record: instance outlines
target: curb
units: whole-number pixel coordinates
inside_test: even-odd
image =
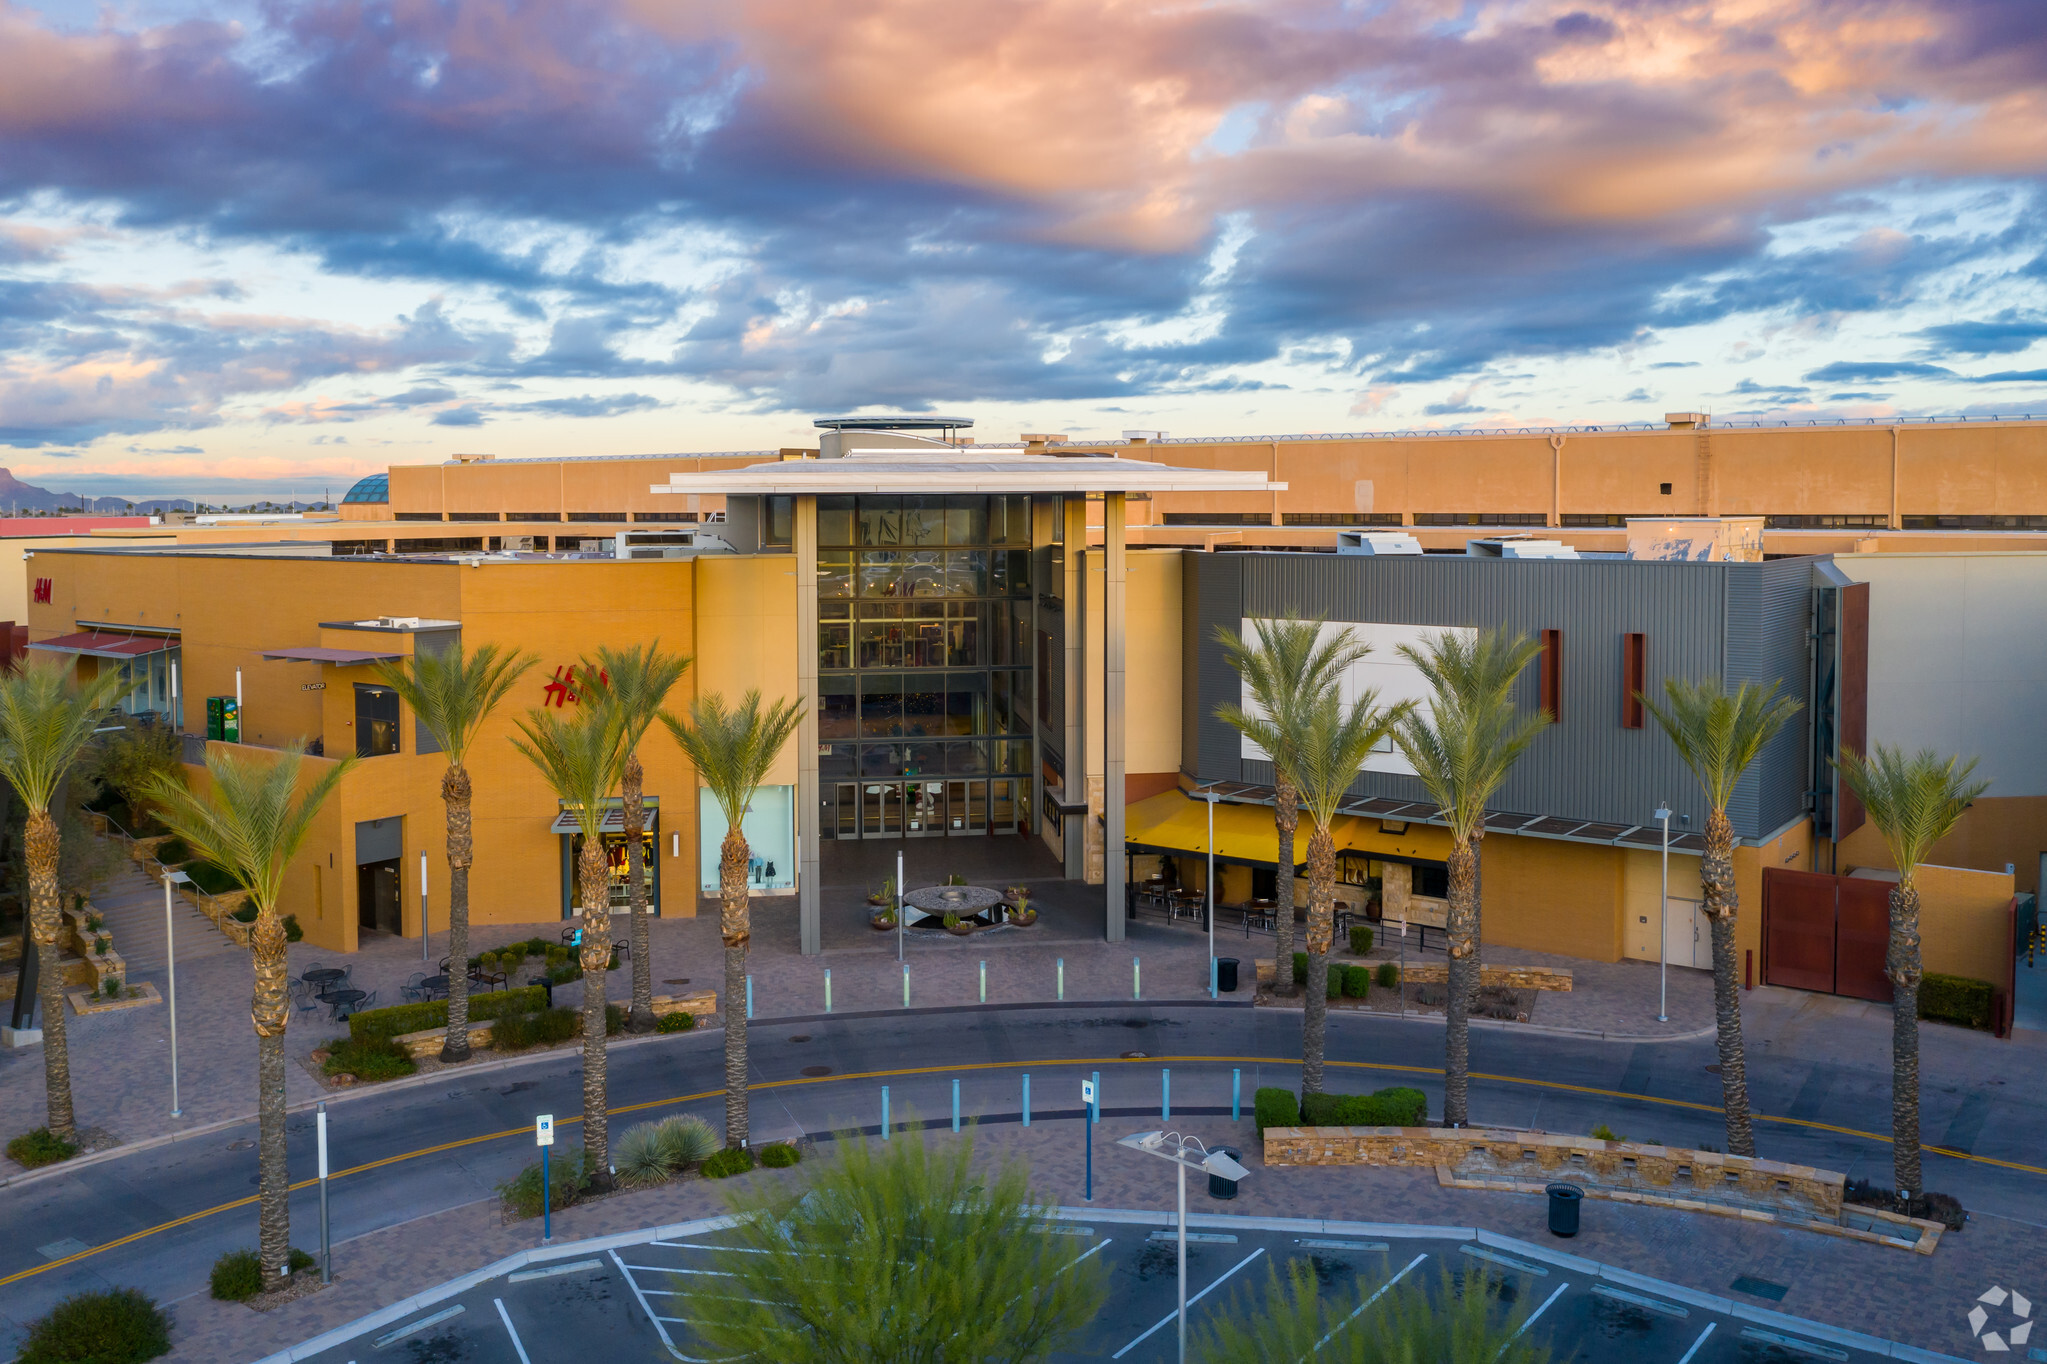
[[[1762,1308],[1677,1285],[1480,1228],[1431,1225],[1374,1223],[1302,1218],[1265,1218],[1189,1213],[1186,1226],[1216,1230],[1285,1232],[1394,1239],[1463,1240],[1539,1260],[1578,1274],[1656,1294],[1722,1316],[1912,1364],[1966,1364],[1957,1357]],[[255,1364],[295,1364],[523,1267],[649,1242],[697,1236],[732,1225],[734,1218],[720,1216],[521,1251],[259,1360]],[[1174,1225],[1174,1217],[1164,1212],[1059,1206],[1047,1210],[1047,1217],[1065,1221],[1166,1228]]]
[[[1470,1018],[1467,1022],[1468,1027],[1622,1043],[1653,1043],[1689,1041],[1715,1036],[1715,1025],[1710,1024],[1683,1033],[1669,1034],[1632,1034],[1568,1028],[1492,1019]],[[1441,1015],[1388,1015],[1365,1011],[1344,1009],[1328,1011],[1326,1017],[1370,1018],[1402,1023],[1447,1026]],[[1275,1012],[1300,1013],[1303,1009],[1291,1004],[1265,1004],[1256,1007]]]

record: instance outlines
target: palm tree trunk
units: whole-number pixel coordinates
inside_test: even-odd
[[[1745,1054],[1741,1028],[1735,927],[1738,902],[1732,865],[1732,827],[1724,809],[1709,811],[1701,860],[1702,891],[1711,931],[1717,1040],[1729,1154],[1754,1157],[1755,1147],[1745,1076]]]
[[[584,1147],[593,1188],[608,1189],[611,1185],[608,1151],[608,1084],[606,1042],[608,969],[611,955],[608,873],[601,837],[584,836],[578,867],[584,922],[579,959],[583,969],[583,1091]]]
[[[1275,894],[1275,942],[1274,989],[1277,994],[1290,994],[1296,985],[1293,975],[1294,889],[1295,842],[1298,825],[1298,793],[1290,783],[1275,777],[1275,824],[1277,839]]]
[[[76,1137],[58,941],[62,924],[58,884],[59,828],[47,810],[31,810],[26,818],[25,840],[29,874],[31,934],[37,953],[38,997],[43,1017],[47,1120],[48,1130],[65,1141],[74,1141]]]
[[[1446,1025],[1446,1090],[1443,1119],[1449,1126],[1460,1127],[1468,1124],[1469,1052],[1469,1013],[1477,976],[1476,852],[1470,840],[1454,842],[1447,857],[1448,903],[1446,926],[1448,963],[1445,1005]]]
[[[1334,890],[1336,875],[1334,843],[1330,832],[1317,824],[1310,835],[1308,853],[1310,896],[1307,923],[1308,970],[1304,1005],[1302,1093],[1319,1095],[1323,1090],[1326,1043],[1327,987],[1333,932]]]
[[[627,853],[630,949],[632,964],[632,989],[629,1029],[636,1033],[652,1032],[656,1024],[652,1007],[648,912],[644,878],[644,769],[635,751],[627,754],[621,780],[622,814]]]
[[[284,1040],[290,1013],[286,933],[276,905],[260,906],[251,939],[253,973],[252,1022],[258,1038],[259,1192],[259,1257],[265,1291],[281,1288],[288,1278],[289,1240],[289,1179],[286,1156],[286,1086]]]
[[[1923,1195],[1919,1103],[1919,1037],[1917,1002],[1922,976],[1918,893],[1909,867],[1889,896],[1890,937],[1886,968],[1894,987],[1893,1076],[1894,1174],[1898,1195],[1909,1200]]]
[[[465,766],[451,764],[444,773],[442,787],[447,827],[446,850],[450,868],[449,910],[449,965],[446,971],[448,994],[448,1022],[440,1059],[445,1063],[466,1061],[470,1057],[468,984],[469,898],[469,873],[473,852],[471,782]]]
[[[744,994],[750,931],[746,878],[749,849],[738,827],[731,825],[721,845],[720,868],[721,936],[724,948],[725,1020],[724,1057],[725,1062],[727,1147],[745,1146],[749,1139],[747,1028]]]

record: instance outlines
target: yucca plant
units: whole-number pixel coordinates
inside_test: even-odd
[[[715,1131],[707,1121],[693,1114],[666,1117],[654,1126],[664,1159],[671,1170],[679,1172],[691,1165],[701,1163],[719,1150],[721,1145]]]
[[[279,910],[286,871],[302,847],[316,817],[356,759],[352,756],[326,765],[301,783],[304,754],[296,743],[271,759],[240,759],[225,747],[211,749],[206,757],[211,789],[203,796],[187,788],[178,777],[159,775],[150,786],[164,825],[202,857],[227,871],[244,889],[256,914],[250,940],[254,979],[251,1017],[258,1037],[259,1185],[259,1247],[267,1290],[279,1287],[289,1278],[289,1177],[287,1172],[284,1038],[291,1011],[286,928]]]
[[[447,762],[440,787],[445,809],[446,854],[449,865],[449,927],[448,1020],[440,1059],[444,1062],[464,1061],[470,1056],[467,972],[460,965],[468,960],[470,871],[473,861],[472,782],[465,762],[479,730],[519,679],[538,661],[532,655],[502,650],[493,643],[465,652],[459,644],[442,652],[418,652],[404,661],[378,663],[376,670],[382,682],[394,690],[439,744]]]
[[[623,735],[615,713],[583,707],[572,721],[536,707],[516,724],[521,734],[511,742],[532,762],[575,820],[582,840],[577,863],[578,897],[582,912],[582,995],[584,1144],[595,1186],[608,1187],[607,973],[611,959],[608,869],[602,843],[602,827],[607,799],[616,788],[623,763]]]
[[[1430,703],[1403,716],[1393,737],[1447,823],[1450,845],[1446,860],[1449,898],[1445,935],[1449,960],[1446,996],[1446,1087],[1444,1121],[1455,1128],[1469,1122],[1469,1013],[1479,980],[1482,923],[1479,884],[1479,848],[1488,802],[1548,720],[1543,714],[1519,712],[1512,699],[1513,684],[1539,650],[1525,635],[1490,629],[1472,634],[1442,631],[1421,647],[1400,645],[1400,652],[1422,672],[1433,688]]]
[[[75,1141],[77,1131],[71,1086],[63,982],[58,956],[62,921],[59,883],[60,835],[51,807],[67,771],[87,747],[103,713],[133,687],[113,668],[81,684],[71,662],[37,655],[0,678],[0,774],[13,789],[26,809],[25,846],[29,888],[30,933],[37,955],[37,994],[43,1022],[47,1126],[60,1140]]]
[[[745,1146],[748,1138],[747,1037],[744,1001],[746,962],[750,939],[750,914],[746,878],[749,852],[742,825],[752,798],[771,771],[781,751],[795,731],[802,712],[801,702],[782,699],[768,705],[758,690],[750,690],[736,707],[728,707],[721,694],[711,693],[691,703],[687,725],[668,713],[659,716],[715,798],[727,825],[720,852],[720,930],[724,953],[724,1052],[726,1087],[726,1143],[731,1149]]]
[[[1922,1194],[1918,1003],[1922,972],[1919,895],[1916,872],[1934,844],[1953,830],[1970,804],[1989,788],[1989,781],[1972,777],[1978,759],[1943,758],[1928,748],[1908,756],[1900,749],[1878,743],[1867,757],[1846,751],[1836,763],[1842,780],[1862,802],[1899,874],[1889,896],[1889,936],[1885,969],[1893,987],[1893,1115],[1894,1177],[1898,1193],[1908,1201]]]
[[[1777,695],[1778,685],[1758,686],[1745,682],[1729,693],[1718,677],[1693,682],[1670,677],[1661,703],[1643,694],[1641,698],[1699,783],[1709,805],[1700,864],[1703,912],[1707,915],[1712,942],[1717,1044],[1729,1154],[1754,1157],[1755,1144],[1746,1083],[1735,934],[1739,900],[1733,866],[1733,828],[1726,812],[1742,776],[1764,747],[1800,709],[1800,702]]]
[[[1193,1357],[1200,1364],[1269,1364],[1273,1361],[1313,1360],[1321,1364],[1546,1364],[1552,1355],[1543,1339],[1527,1328],[1528,1307],[1494,1306],[1498,1280],[1482,1266],[1440,1271],[1436,1292],[1411,1279],[1393,1283],[1390,1265],[1369,1273],[1360,1272],[1351,1291],[1341,1296],[1325,1292],[1312,1260],[1292,1259],[1283,1274],[1272,1264],[1263,1293],[1239,1292],[1230,1312],[1208,1314],[1208,1325],[1197,1333]],[[1368,1282],[1388,1286],[1368,1291]]]
[[[1289,775],[1300,713],[1322,696],[1336,690],[1346,669],[1370,651],[1346,629],[1325,637],[1323,621],[1287,617],[1255,622],[1251,642],[1220,626],[1215,634],[1231,666],[1239,673],[1252,706],[1226,702],[1216,708],[1217,717],[1243,733],[1267,753],[1274,765],[1274,814],[1276,842],[1274,990],[1285,995],[1293,990],[1293,938],[1295,845],[1300,797]]]
[[[630,1030],[650,1033],[656,1026],[652,1005],[652,982],[645,880],[645,837],[644,770],[637,750],[691,661],[688,657],[661,652],[657,642],[625,649],[600,648],[595,660],[583,662],[583,703],[612,710],[622,734],[625,755],[620,778],[621,810],[627,862],[628,914],[632,964]]]

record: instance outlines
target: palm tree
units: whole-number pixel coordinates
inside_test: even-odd
[[[741,826],[751,800],[799,723],[803,703],[782,698],[765,707],[758,689],[748,691],[736,708],[728,708],[721,694],[711,693],[692,702],[687,726],[665,712],[660,717],[717,801],[728,826],[720,851],[721,937],[724,949],[726,1114],[728,1147],[743,1147],[748,1140],[747,1043],[744,995],[750,921],[746,875],[750,852]]]
[[[465,760],[480,728],[509,691],[537,660],[530,654],[503,651],[494,643],[465,654],[459,644],[441,653],[416,652],[408,663],[379,663],[376,668],[382,682],[393,689],[438,742],[448,761],[440,788],[446,811],[446,850],[450,871],[449,918],[448,1024],[440,1059],[445,1063],[469,1059],[468,990],[469,873],[472,862],[472,784]]]
[[[1216,637],[1250,693],[1254,710],[1229,702],[1217,707],[1217,717],[1252,739],[1268,754],[1274,765],[1274,816],[1277,839],[1275,898],[1275,992],[1288,993],[1292,991],[1295,842],[1298,824],[1298,793],[1290,777],[1293,735],[1299,732],[1298,715],[1320,697],[1335,691],[1345,670],[1370,651],[1345,629],[1325,639],[1321,621],[1289,617],[1255,622],[1256,645],[1219,626]]]
[[[1894,987],[1893,1076],[1894,1176],[1898,1193],[1908,1201],[1922,1192],[1920,1141],[1918,995],[1922,971],[1916,867],[1923,862],[1932,845],[1951,832],[1968,806],[1990,786],[1988,781],[1971,777],[1978,760],[1942,759],[1929,748],[1908,756],[1901,750],[1878,743],[1868,757],[1846,751],[1835,764],[1843,780],[1859,798],[1884,841],[1899,876],[1889,895],[1890,931],[1885,970]]]
[[[627,869],[631,955],[633,966],[630,1026],[634,1032],[651,1032],[655,1027],[644,871],[644,770],[636,751],[670,692],[692,662],[687,656],[662,653],[657,643],[621,650],[601,646],[595,663],[584,661],[584,703],[616,708],[625,750],[620,786]]]
[[[252,1018],[258,1039],[259,1183],[259,1253],[266,1289],[278,1288],[288,1279],[290,1182],[287,1170],[284,1039],[290,1012],[286,930],[279,909],[287,868],[301,848],[318,813],[356,759],[352,755],[328,766],[300,786],[303,751],[294,743],[270,762],[240,759],[224,748],[210,751],[207,758],[212,790],[203,798],[170,774],[155,778],[152,794],[162,807],[161,822],[195,852],[229,872],[245,889],[257,913],[251,936],[254,979]]]
[[[1326,1035],[1328,956],[1332,944],[1335,885],[1337,873],[1333,825],[1338,808],[1369,755],[1376,750],[1412,707],[1410,702],[1383,709],[1376,706],[1377,691],[1366,690],[1347,708],[1332,689],[1300,713],[1290,744],[1290,777],[1313,824],[1308,850],[1310,897],[1307,926],[1308,970],[1304,1016],[1302,1089],[1305,1094],[1322,1093]]]
[[[1468,1123],[1469,1011],[1477,988],[1481,934],[1478,853],[1488,803],[1532,739],[1549,723],[1546,715],[1521,713],[1511,699],[1512,684],[1539,650],[1525,635],[1490,630],[1471,634],[1443,631],[1421,648],[1401,644],[1400,650],[1432,684],[1433,696],[1426,711],[1416,708],[1403,717],[1393,737],[1449,825],[1450,847],[1446,860],[1449,898],[1445,935],[1449,960],[1446,1004],[1446,1072],[1445,1123],[1456,1128]]]
[[[62,974],[58,959],[61,923],[58,875],[61,835],[50,808],[67,772],[89,742],[104,710],[132,688],[122,674],[110,667],[89,682],[77,682],[74,668],[64,661],[37,656],[0,679],[0,774],[18,795],[26,811],[25,845],[30,895],[30,928],[37,955],[38,998],[43,1016],[47,1123],[52,1134],[71,1142],[76,1135],[65,1021]]]
[[[594,1187],[610,1187],[608,1148],[607,1003],[607,974],[612,957],[608,873],[601,835],[606,802],[617,785],[624,757],[623,738],[615,711],[583,707],[572,721],[544,709],[529,709],[527,718],[516,722],[521,736],[511,742],[536,766],[576,823],[582,839],[577,865],[577,886],[583,921],[579,958],[583,974],[583,1091],[584,1147]]]
[[[1743,774],[1764,746],[1800,708],[1798,700],[1778,696],[1775,681],[1764,688],[1744,682],[1730,695],[1718,677],[1696,682],[1668,678],[1663,703],[1640,697],[1700,784],[1709,806],[1700,865],[1704,914],[1708,916],[1712,942],[1717,1040],[1729,1154],[1752,1157],[1755,1149],[1745,1076],[1745,1055],[1740,1022],[1735,930],[1739,902],[1732,861],[1734,833],[1726,811]]]

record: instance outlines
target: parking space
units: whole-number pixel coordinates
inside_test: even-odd
[[[1826,1331],[1791,1322],[1757,1324],[1702,1304],[1695,1293],[1490,1245],[1391,1228],[1360,1235],[1264,1229],[1248,1220],[1190,1229],[1187,1254],[1190,1336],[1221,1313],[1240,1313],[1296,1262],[1307,1262],[1328,1299],[1359,1306],[1342,1329],[1368,1329],[1373,1305],[1394,1284],[1415,1284],[1434,1294],[1448,1281],[1459,1293],[1477,1287],[1526,1319],[1529,1335],[1576,1364],[1805,1364],[1872,1360],[1882,1356],[1838,1343]],[[723,1232],[651,1239],[532,1266],[498,1277],[313,1357],[334,1364],[392,1361],[545,1364],[590,1358],[617,1360],[706,1359],[690,1330],[686,1301],[691,1285],[717,1276]],[[1108,1302],[1083,1342],[1061,1359],[1159,1364],[1176,1356],[1177,1246],[1172,1230],[1103,1218],[1060,1223],[1053,1233],[1070,1237],[1110,1275]]]

